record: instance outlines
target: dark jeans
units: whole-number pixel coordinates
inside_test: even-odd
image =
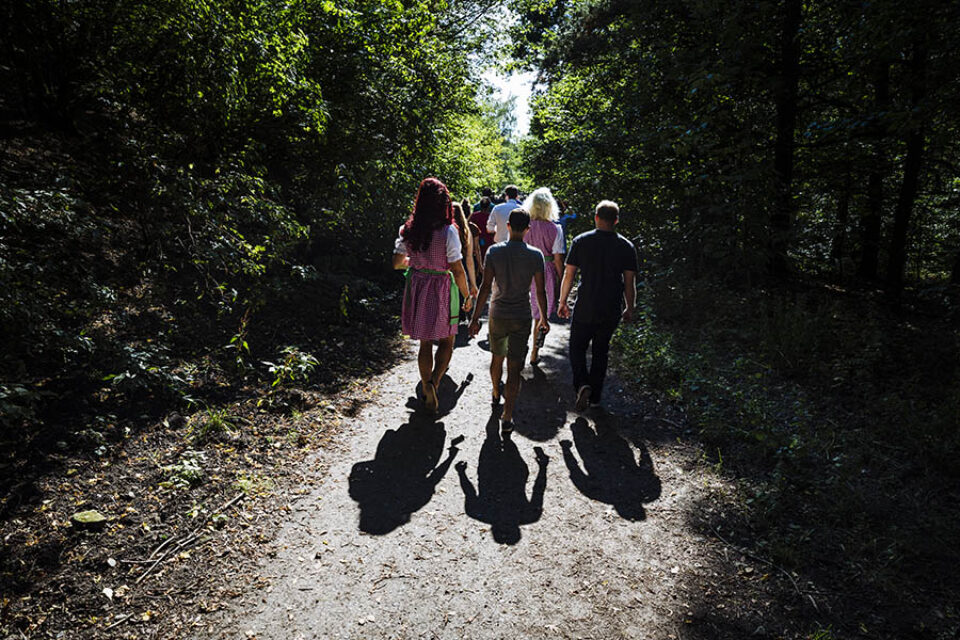
[[[596,403],[600,402],[603,384],[608,364],[609,343],[619,323],[619,318],[611,321],[596,323],[582,323],[575,320],[571,323],[569,349],[569,355],[573,373],[573,382],[575,390],[579,390],[581,386],[588,384],[591,388],[590,403]],[[592,342],[592,355],[589,370],[587,366],[587,349]]]

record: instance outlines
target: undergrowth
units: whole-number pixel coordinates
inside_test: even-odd
[[[809,621],[811,635],[824,628],[884,628],[883,637],[944,637],[960,628],[955,610],[945,604],[960,587],[955,571],[960,555],[949,541],[960,539],[960,428],[959,333],[943,317],[906,311],[895,312],[867,295],[813,286],[789,291],[734,292],[710,281],[683,281],[671,277],[654,283],[641,296],[637,322],[623,327],[617,336],[623,366],[636,381],[682,406],[712,465],[740,482],[744,518],[757,553],[783,568],[809,578],[830,596],[835,618]]]

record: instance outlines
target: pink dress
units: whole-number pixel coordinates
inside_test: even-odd
[[[548,316],[556,312],[557,300],[555,296],[557,277],[556,268],[551,260],[554,246],[560,232],[559,225],[551,221],[539,220],[531,220],[530,229],[524,239],[527,244],[540,250],[543,254],[545,259],[544,278],[545,288],[548,307]],[[531,285],[531,311],[534,319],[539,319],[540,317],[536,294],[536,285],[534,281]],[[555,259],[561,259],[557,255]]]
[[[456,335],[458,330],[458,319],[450,317],[451,275],[450,277],[446,249],[447,225],[434,231],[429,245],[425,251],[414,251],[406,244],[406,252],[409,257],[410,271],[404,293],[401,319],[403,334],[419,340],[437,340]],[[422,270],[442,271],[443,275],[428,273]]]

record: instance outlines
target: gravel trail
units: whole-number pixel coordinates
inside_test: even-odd
[[[344,428],[338,448],[321,452],[311,461],[320,480],[292,502],[289,517],[276,539],[276,556],[263,561],[260,572],[266,587],[243,598],[221,636],[269,639],[344,638],[687,638],[696,585],[715,575],[717,544],[694,532],[689,514],[717,480],[695,462],[695,454],[645,406],[627,398],[615,377],[609,381],[606,412],[575,413],[566,354],[568,326],[554,325],[538,367],[525,366],[513,438],[502,440],[491,404],[485,326],[477,340],[461,340],[441,390],[441,412],[431,418],[416,409],[417,366],[414,357],[371,382],[377,395]]]

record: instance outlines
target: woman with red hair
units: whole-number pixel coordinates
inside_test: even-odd
[[[421,382],[426,408],[434,413],[439,405],[437,389],[450,361],[459,324],[460,294],[467,298],[469,290],[462,262],[462,248],[457,227],[453,223],[452,201],[446,186],[436,178],[425,178],[420,185],[412,213],[402,227],[395,242],[393,265],[396,269],[407,268],[401,318],[403,334],[420,341],[418,360]],[[468,297],[463,307],[467,313],[471,310],[474,298]],[[434,357],[433,346],[438,347]]]

